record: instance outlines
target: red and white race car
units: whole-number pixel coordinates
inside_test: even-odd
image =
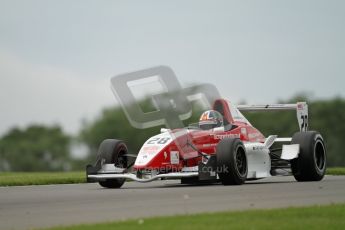
[[[324,177],[326,169],[326,148],[322,137],[317,131],[308,131],[308,108],[305,102],[292,104],[256,105],[246,105],[234,106],[228,101],[224,99],[219,99],[214,102],[212,110],[208,110],[202,114],[197,125],[181,129],[162,129],[161,133],[150,138],[145,142],[137,155],[129,154],[126,145],[123,141],[112,139],[106,139],[100,145],[95,165],[87,165],[87,178],[88,182],[98,181],[101,186],[108,188],[120,188],[127,179],[140,182],[148,182],[158,179],[181,179],[181,183],[213,183],[220,182],[225,185],[240,185],[246,181],[280,175],[293,175],[297,181],[319,181]],[[263,110],[296,110],[300,131],[287,138],[281,138],[276,135],[271,135],[266,138],[263,134],[250,124],[240,111],[261,111]]]

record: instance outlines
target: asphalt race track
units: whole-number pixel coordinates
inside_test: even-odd
[[[158,181],[146,184],[131,182],[126,183],[122,189],[103,189],[97,184],[52,185],[12,187],[0,187],[0,229],[27,229],[84,223],[89,223],[155,216],[229,210],[237,210],[311,205],[316,204],[345,203],[345,176],[327,176],[322,182],[297,182],[291,177],[277,177],[249,182],[241,186],[228,186],[218,185],[198,186],[182,185],[177,181]]]

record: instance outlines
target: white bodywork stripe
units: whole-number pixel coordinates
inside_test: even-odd
[[[299,152],[299,148],[300,148],[299,144],[292,144],[290,145],[283,145],[281,157],[281,159],[287,160],[291,160],[298,157]]]

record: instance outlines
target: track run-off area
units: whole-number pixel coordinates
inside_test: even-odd
[[[249,181],[240,186],[224,186],[220,184],[208,185],[182,185],[179,180],[164,180],[143,184],[135,182],[128,182],[120,189],[103,189],[97,183],[85,184],[51,185],[27,186],[0,187],[0,229],[26,229],[39,228],[86,223],[95,223],[99,222],[170,215],[233,210],[260,209],[306,206],[320,204],[345,203],[345,176],[327,176],[320,182],[296,182],[293,177],[275,177],[254,181]]]

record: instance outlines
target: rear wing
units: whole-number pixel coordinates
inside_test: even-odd
[[[241,111],[273,111],[292,110],[296,110],[297,114],[297,118],[300,130],[304,132],[308,130],[308,106],[306,102],[298,102],[295,104],[277,104],[257,105],[239,105],[238,104],[237,109]]]

